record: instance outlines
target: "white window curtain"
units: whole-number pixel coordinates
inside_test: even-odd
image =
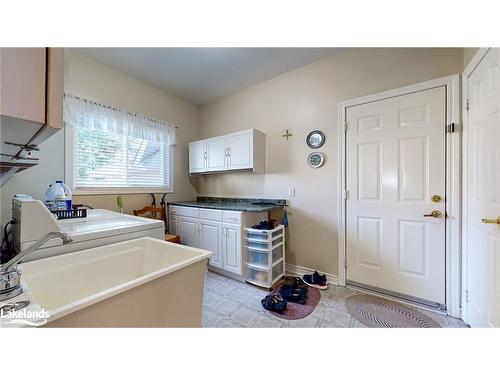
[[[164,192],[172,189],[172,171],[171,148],[176,142],[175,125],[153,119],[139,114],[131,113],[124,109],[116,108],[65,93],[65,111],[64,118],[67,135],[67,157],[70,162],[67,165],[67,180],[75,190],[100,190],[110,188],[117,189],[150,189],[154,187],[161,188]]]

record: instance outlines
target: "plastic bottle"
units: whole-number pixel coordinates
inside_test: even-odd
[[[61,181],[60,182],[64,190],[66,197],[66,210],[71,210],[72,208],[72,193],[68,186],[63,183],[65,182]],[[57,182],[59,182],[58,180]]]
[[[51,184],[49,185],[44,197],[44,203],[47,208],[51,211],[55,210],[55,205],[54,192],[52,188],[53,185]]]
[[[65,210],[66,208],[66,195],[61,181],[56,181],[56,183],[54,186],[54,193],[55,209],[58,210]]]

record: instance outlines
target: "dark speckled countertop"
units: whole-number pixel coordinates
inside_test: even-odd
[[[228,210],[233,211],[263,212],[281,208],[286,205],[286,200],[278,199],[262,199],[240,198],[230,198],[208,197],[197,197],[197,201],[170,202],[169,205],[174,205],[212,209]]]

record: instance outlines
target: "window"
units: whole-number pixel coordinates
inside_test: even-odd
[[[66,150],[66,181],[76,193],[173,192],[173,172],[172,148],[175,141],[175,127],[172,125],[82,99],[66,95],[65,100]]]

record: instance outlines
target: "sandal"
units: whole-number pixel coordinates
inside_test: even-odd
[[[279,293],[273,293],[268,295],[263,299],[261,301],[262,305],[266,310],[273,311],[278,313],[283,314],[287,307],[287,303],[282,297]]]

